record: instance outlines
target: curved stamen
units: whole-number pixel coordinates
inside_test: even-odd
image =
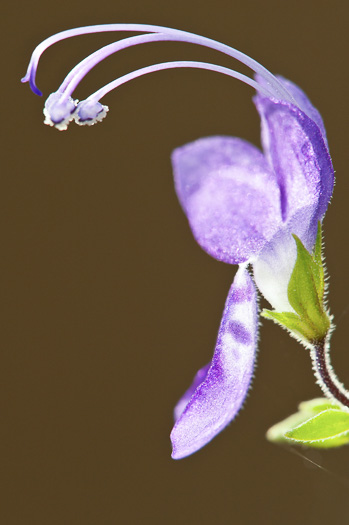
[[[32,55],[25,77],[23,77],[22,82],[29,81],[30,86],[34,93],[41,95],[41,93],[36,86],[35,81],[37,67],[41,54],[49,47],[55,43],[64,39],[85,34],[115,31],[141,31],[153,33],[162,33],[179,37],[183,37],[184,41],[196,40],[194,42],[218,51],[237,59],[265,79],[274,95],[272,96],[294,103],[293,97],[283,86],[279,80],[274,77],[269,71],[256,61],[239,51],[226,45],[209,38],[200,36],[189,32],[169,28],[161,26],[140,24],[106,24],[104,25],[87,26],[64,31],[50,37],[37,46]]]
[[[88,99],[99,100],[112,90],[133,79],[144,75],[150,73],[167,69],[180,68],[193,68],[209,70],[221,73],[237,79],[251,86],[255,89],[268,97],[272,96],[272,92],[254,80],[234,70],[221,66],[205,62],[189,61],[174,61],[172,62],[167,62],[156,64],[139,69],[127,74],[112,81],[88,97]]]
[[[242,81],[268,97],[273,96],[269,90],[252,79],[240,73],[225,67],[209,63],[192,61],[175,61],[156,64],[139,69],[125,75],[109,83],[95,92],[86,99],[78,104],[74,116],[77,123],[82,124],[86,123],[90,124],[95,122],[101,111],[100,99],[112,90],[129,81],[147,74],[162,70],[178,68],[192,68],[208,70],[224,74]]]
[[[249,77],[234,70],[213,64],[209,63],[192,61],[176,61],[156,64],[139,69],[125,75],[114,80],[91,95],[86,99],[78,103],[71,98],[70,93],[74,88],[74,84],[76,81],[76,76],[69,82],[68,76],[57,92],[50,95],[45,104],[44,112],[45,116],[45,123],[55,127],[60,130],[66,130],[69,123],[74,119],[80,125],[88,124],[92,125],[101,120],[107,115],[108,107],[99,103],[100,99],[112,90],[129,81],[149,73],[167,69],[180,68],[192,68],[209,70],[221,73],[237,79],[249,85],[261,93],[268,97],[274,96],[270,90]],[[66,87],[66,91],[62,91],[63,87]],[[129,40],[140,37],[131,37]],[[79,68],[82,63],[75,67]]]
[[[160,33],[151,33],[153,34],[148,34],[130,37],[112,43],[101,48],[87,57],[79,63],[71,70],[62,83],[57,91],[71,95],[84,76],[95,66],[103,60],[111,55],[129,47],[141,44],[162,41],[186,41],[185,37],[182,37],[167,35]]]

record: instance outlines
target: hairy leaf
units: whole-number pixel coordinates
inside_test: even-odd
[[[296,443],[312,447],[330,448],[340,446],[349,442],[349,412],[336,409],[330,408],[319,413],[300,424],[291,430],[285,432],[285,437]]]

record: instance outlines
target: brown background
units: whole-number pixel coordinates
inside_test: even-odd
[[[229,78],[202,71],[168,71],[132,82],[105,98],[111,109],[106,121],[92,128],[72,127],[63,134],[42,124],[42,100],[19,82],[35,45],[50,34],[79,25],[113,22],[146,22],[186,29],[231,44],[302,86],[323,113],[337,176],[335,196],[325,222],[327,265],[331,276],[330,305],[339,326],[333,338],[333,362],[342,380],[349,385],[347,244],[348,204],[348,15],[344,1],[198,1],[90,0],[32,1],[2,5],[5,64],[2,70],[2,150],[1,209],[2,242],[1,269],[2,336],[1,355],[1,525],[224,524],[341,524],[349,521],[349,448],[317,453],[299,452],[269,444],[263,437],[267,428],[296,409],[297,402],[320,395],[313,379],[308,354],[272,323],[262,323],[258,363],[253,388],[243,411],[232,425],[200,452],[180,462],[171,461],[169,438],[174,403],[188,386],[195,371],[210,359],[225,299],[236,268],[212,260],[195,244],[174,193],[169,158],[172,148],[202,136],[218,134],[238,135],[259,144],[259,120],[250,99],[253,90]],[[126,51],[97,67],[75,92],[80,99],[118,75],[153,62],[175,59],[215,60],[234,67],[235,63],[210,51],[187,45],[166,43]],[[68,40],[48,50],[39,65],[38,84],[46,96],[57,88],[66,73],[77,61],[114,38],[111,34]]]

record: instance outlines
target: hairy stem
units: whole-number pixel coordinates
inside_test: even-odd
[[[315,343],[311,351],[312,366],[318,383],[324,394],[328,397],[340,402],[344,406],[349,408],[349,392],[345,389],[343,384],[339,381],[335,373],[331,364],[329,352],[330,348],[329,343],[329,337],[328,337],[322,341]]]

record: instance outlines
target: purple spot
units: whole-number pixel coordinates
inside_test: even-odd
[[[232,292],[232,294],[231,299],[233,303],[241,303],[251,301],[253,298],[253,289],[250,287],[244,288],[235,288]]]
[[[242,324],[236,321],[231,321],[229,324],[229,331],[237,342],[242,344],[247,345],[251,343],[251,336],[250,334]]]

